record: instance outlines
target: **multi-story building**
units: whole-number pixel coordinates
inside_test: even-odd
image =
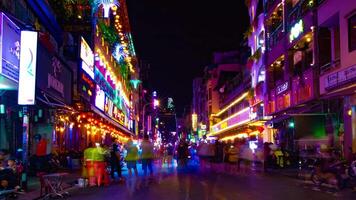
[[[248,44],[251,50],[251,57],[249,58],[247,66],[250,68],[251,76],[252,87],[253,95],[250,100],[251,114],[251,118],[261,121],[268,119],[264,112],[264,103],[263,99],[266,92],[266,80],[265,82],[266,75],[265,58],[266,46],[265,41],[264,10],[264,0],[253,0],[249,1],[246,1],[247,5],[246,5],[249,9],[250,22],[250,26],[245,34],[245,37],[248,37]],[[265,129],[262,135],[265,142],[273,142],[273,139],[271,129]]]
[[[217,110],[211,112],[209,116],[210,118],[210,131],[208,135],[210,137],[215,137],[221,140],[233,141],[236,139],[246,140],[247,138],[251,143],[251,148],[255,148],[257,145],[252,144],[263,140],[262,133],[264,124],[263,117],[263,104],[259,96],[263,96],[261,92],[253,92],[252,81],[255,77],[251,75],[251,70],[246,65],[247,57],[248,53],[241,52],[238,58],[238,64],[235,64],[234,70],[227,71],[218,67],[212,73],[216,73],[214,81],[214,74],[213,74],[211,82],[213,90],[218,93],[218,103]],[[240,48],[249,52],[248,48],[244,48]],[[259,85],[257,83],[257,78],[255,85]],[[246,43],[244,47],[248,47]]]
[[[81,150],[87,147],[88,142],[107,142],[114,138],[124,141],[137,132],[138,97],[137,92],[138,70],[136,66],[136,58],[129,26],[126,5],[124,0],[120,0],[118,4],[105,5],[81,1],[23,0],[5,1],[0,1],[2,13],[0,22],[6,33],[1,29],[1,40],[8,42],[2,44],[2,59],[11,62],[1,66],[0,91],[1,104],[7,111],[0,116],[0,148],[9,149],[14,152],[18,148],[22,148],[27,156],[27,147],[22,145],[32,144],[29,155],[36,151],[36,143],[35,138],[43,137],[47,142],[47,153],[51,152],[54,147],[59,153],[68,150]],[[35,81],[25,83],[26,92],[22,93],[17,91],[18,85],[22,81],[21,74],[19,79],[20,50],[19,43],[32,41],[31,47],[37,51],[37,64],[33,66],[36,71]],[[39,34],[22,41],[20,32],[24,30],[32,31]],[[34,93],[30,103],[22,107],[22,95],[29,92]],[[26,135],[22,135],[23,130],[27,130]]]
[[[206,87],[204,79],[200,77],[193,79],[193,91],[192,112],[192,129],[193,133],[199,137],[197,138],[202,138],[202,136],[206,134],[207,128],[209,121],[206,103],[207,103]]]
[[[275,116],[269,125],[277,131],[275,137],[277,143],[286,148],[290,149],[294,149],[294,145],[297,139],[300,144],[311,141],[317,141],[320,143],[328,143],[326,133],[324,129],[325,125],[325,116],[322,112],[322,105],[318,100],[319,91],[318,78],[318,56],[317,52],[318,44],[317,17],[316,10],[317,6],[317,2],[312,0],[294,0],[290,1],[280,0],[275,0],[271,1],[265,1],[264,5],[265,9],[266,47],[266,83],[267,93],[265,96],[265,110],[268,115]]]
[[[319,37],[319,48],[320,90],[320,96],[326,106],[326,112],[333,113],[330,127],[333,132],[341,137],[339,143],[343,148],[345,157],[350,159],[350,153],[356,153],[356,63],[356,1],[350,0],[346,0],[342,2],[335,0],[325,0],[320,2],[317,10]]]

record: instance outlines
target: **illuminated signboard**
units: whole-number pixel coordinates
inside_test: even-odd
[[[342,70],[337,72],[326,77],[326,88],[327,90],[337,86],[343,85],[345,84],[354,82],[356,79],[356,65],[354,65]]]
[[[250,108],[248,107],[241,110],[229,117],[225,119],[217,124],[215,124],[212,128],[213,135],[216,134],[217,134],[225,130],[236,127],[250,121],[250,115],[249,117],[250,112]]]
[[[193,113],[195,114],[192,114],[192,125],[193,131],[197,131],[197,114]]]
[[[18,83],[19,76],[20,54],[20,46],[21,32],[19,27],[8,18],[5,14],[1,13],[0,20],[0,45],[1,43],[0,50],[0,73],[4,76]]]
[[[103,90],[101,90],[100,86],[97,85],[96,88],[95,106],[101,110],[104,111],[105,101],[105,94]]]
[[[304,30],[304,25],[302,20],[300,20],[295,24],[293,24],[295,25],[291,28],[289,38],[290,42],[291,42],[300,36],[302,32],[303,34]]]
[[[278,95],[284,92],[289,89],[289,82],[286,82],[282,84],[278,86],[277,85],[276,91],[277,95]]]
[[[21,41],[20,64],[19,82],[18,97],[18,105],[35,105],[35,97],[36,75],[36,71],[37,49],[37,45],[38,33],[33,31],[21,31]]]
[[[113,102],[110,98],[106,97],[105,100],[105,113],[107,114],[111,117],[113,117],[113,112],[114,106]]]
[[[85,38],[81,37],[80,53],[80,57],[82,60],[82,68],[93,80],[94,78],[94,56],[93,52],[90,47],[84,39]]]

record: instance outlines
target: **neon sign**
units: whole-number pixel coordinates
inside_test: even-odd
[[[18,96],[18,105],[35,105],[35,96],[36,74],[37,48],[38,33],[33,31],[21,31],[21,40],[20,63],[19,83]]]
[[[212,133],[209,135],[216,135],[224,131],[229,130],[233,128],[248,122],[249,120],[250,122],[250,108],[248,107],[245,108],[239,111],[231,116],[216,124],[212,127]]]
[[[302,20],[299,20],[291,29],[289,37],[290,42],[291,42],[300,36],[302,32],[303,34],[304,30],[304,25]]]
[[[82,60],[82,68],[93,80],[94,78],[94,54],[90,47],[84,39],[85,38],[81,37],[80,55],[80,57]]]
[[[283,84],[278,86],[276,89],[277,95],[278,95],[286,91],[287,89],[288,91],[289,86],[289,82],[287,82],[283,83]]]

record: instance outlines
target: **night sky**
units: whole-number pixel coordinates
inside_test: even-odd
[[[190,105],[192,94],[192,78],[202,75],[203,68],[212,61],[212,54],[214,51],[237,50],[244,33],[249,23],[248,16],[248,12],[243,0],[226,0],[214,1],[192,0],[127,0],[130,21],[136,52],[139,58],[146,61],[151,64],[151,69],[149,73],[149,85],[154,89],[156,89],[160,97],[170,96],[174,98],[174,102],[176,106],[178,114],[183,112],[184,108]]]

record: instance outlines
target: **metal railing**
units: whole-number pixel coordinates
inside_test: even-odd
[[[300,0],[294,7],[290,6],[288,14],[288,23],[289,27],[295,24],[296,21],[301,18],[316,5],[315,0]]]
[[[274,32],[271,32],[269,39],[269,43],[267,44],[269,44],[268,48],[271,50],[272,47],[276,46],[276,45],[280,40],[283,36],[284,35],[283,30],[283,24],[282,22],[272,31]]]

